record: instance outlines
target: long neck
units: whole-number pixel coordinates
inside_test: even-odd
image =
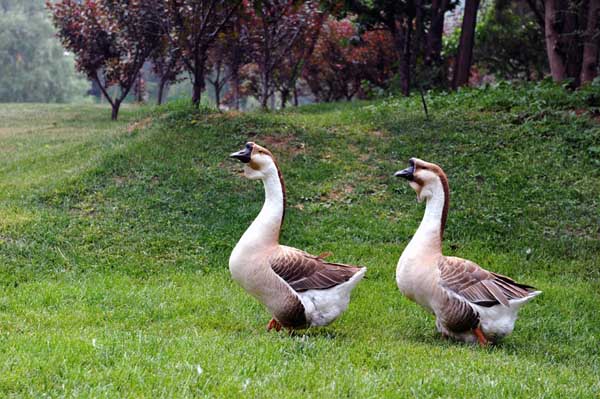
[[[431,188],[431,195],[427,199],[425,212],[421,223],[409,245],[417,246],[422,250],[426,250],[429,254],[441,253],[443,235],[446,223],[449,204],[449,191],[447,181],[444,176],[440,176],[440,180]]]
[[[265,202],[259,214],[244,234],[241,240],[247,240],[252,242],[256,245],[271,245],[278,244],[279,240],[279,236],[285,213],[285,186],[281,175],[276,165],[274,163],[265,174],[263,181],[265,192]]]

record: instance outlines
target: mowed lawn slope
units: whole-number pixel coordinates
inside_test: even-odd
[[[8,105],[0,106],[0,397],[359,397],[488,397],[597,397],[600,393],[600,125],[586,112],[585,99],[555,98],[553,89],[539,93],[505,88],[490,92],[480,90],[428,98],[432,117],[425,119],[418,98],[313,106],[272,114],[195,112],[180,103],[159,110],[126,108],[119,123],[110,122],[107,108],[91,106]],[[395,284],[395,264],[418,225],[424,209],[406,183],[391,176],[413,156],[440,164],[450,177],[451,203],[444,253],[463,257],[545,291],[522,310],[514,333],[497,347],[486,349],[440,340],[432,316],[399,294]],[[368,266],[367,277],[356,287],[349,310],[331,326],[290,335],[264,331],[270,315],[229,278],[228,258],[232,248],[262,206],[263,186],[240,176],[241,165],[227,158],[249,139],[267,147],[277,156],[287,185],[288,205],[282,243],[317,253],[332,251],[331,260]]]

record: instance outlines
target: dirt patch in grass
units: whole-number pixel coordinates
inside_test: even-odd
[[[574,111],[577,116],[582,117],[588,117],[593,121],[600,124],[600,110],[596,109],[595,110],[583,109],[575,109]]]
[[[117,187],[121,187],[127,184],[127,183],[130,179],[129,177],[125,176],[114,176],[113,179],[113,181]]]
[[[17,151],[17,147],[15,146],[10,145],[6,146],[0,146],[0,152],[7,153],[13,153]]]
[[[74,216],[92,217],[96,215],[97,213],[97,208],[92,205],[88,203],[81,203],[74,206],[69,209],[69,213]]]
[[[232,174],[240,177],[244,177],[243,164],[242,164],[235,160],[231,159],[226,159],[218,163],[219,168],[226,170]]]
[[[369,134],[378,138],[382,138],[388,136],[388,133],[384,131],[380,130],[375,130],[373,131],[369,131]]]
[[[130,134],[134,133],[134,132],[139,130],[144,129],[150,126],[152,122],[152,118],[151,117],[147,117],[143,119],[130,124],[127,127],[127,132]]]
[[[288,153],[293,156],[300,154],[305,152],[306,148],[305,143],[297,141],[296,137],[292,135],[287,135],[285,136],[265,136],[260,138],[261,143],[260,144],[269,149],[277,152],[284,151]]]
[[[346,184],[342,186],[335,188],[329,192],[321,196],[321,201],[332,201],[337,202],[346,200],[348,196],[354,192],[355,188],[352,184]]]
[[[4,138],[7,137],[20,137],[24,135],[33,131],[33,129],[31,129],[20,127],[0,127],[0,137]]]

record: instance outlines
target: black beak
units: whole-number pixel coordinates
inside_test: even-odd
[[[394,176],[404,178],[410,181],[414,180],[414,169],[415,171],[414,165],[414,161],[411,159],[409,162],[410,166],[408,168],[398,171],[394,173]]]
[[[231,153],[229,157],[237,159],[243,163],[249,163],[251,159],[252,148],[253,148],[252,144],[248,143],[245,146],[245,148],[237,152]]]

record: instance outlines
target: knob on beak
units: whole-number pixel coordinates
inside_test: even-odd
[[[253,149],[252,144],[248,143],[247,143],[244,149],[241,150],[237,152],[231,153],[229,157],[237,159],[243,163],[249,163],[251,159],[252,147]]]

